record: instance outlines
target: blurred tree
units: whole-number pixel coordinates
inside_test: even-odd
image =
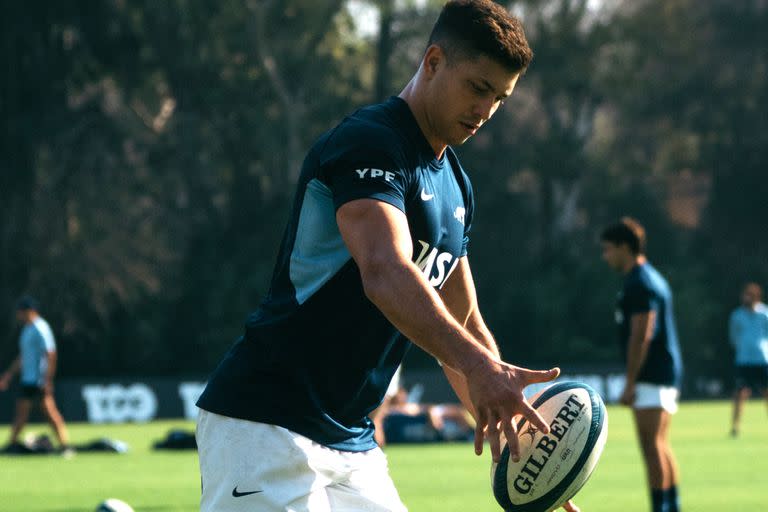
[[[188,27],[189,10],[179,6],[152,4],[146,8],[163,10],[163,16],[153,15],[153,19],[170,19],[175,28],[161,25],[154,28],[157,47],[168,54],[161,67],[180,100],[172,131],[173,148],[158,148],[158,157],[169,159],[168,166],[178,165],[178,153],[183,150],[194,160],[176,173],[210,176],[211,184],[201,179],[194,204],[212,204],[198,226],[190,235],[182,264],[183,292],[166,303],[168,314],[162,335],[165,341],[165,363],[158,368],[210,369],[233,339],[241,333],[244,318],[266,292],[295,183],[307,147],[313,139],[352,109],[370,98],[371,50],[352,35],[352,23],[341,1],[315,2],[300,0],[285,2],[230,2],[214,12],[200,13],[200,23]],[[198,41],[211,41],[215,49],[205,53],[212,69],[210,86],[201,88],[197,77],[204,76],[205,69],[194,69],[202,62]],[[186,40],[175,43],[163,39],[168,33],[187,34]],[[189,62],[190,69],[178,66],[178,62]],[[185,139],[191,136],[198,138],[190,144]]]
[[[163,265],[174,258],[166,234],[157,221],[164,213],[164,202],[144,164],[140,139],[150,136],[128,104],[121,77],[134,76],[136,41],[126,29],[116,4],[87,2],[76,5],[53,4],[42,10],[36,3],[3,5],[2,23],[2,60],[7,66],[2,81],[2,181],[0,205],[4,232],[0,244],[0,306],[9,313],[13,299],[25,290],[39,296],[58,336],[73,343],[63,351],[63,361],[74,361],[74,354],[86,355],[80,364],[99,361],[98,335],[103,333],[112,310],[129,305],[144,294],[158,292]],[[0,331],[7,340],[14,330],[3,313]]]
[[[241,330],[242,320],[266,292],[301,161],[312,140],[355,108],[400,92],[418,65],[443,0],[226,0],[216,3],[193,0],[110,2],[4,4],[0,9],[0,57],[5,64],[0,76],[0,303],[0,335],[13,339],[13,300],[25,290],[39,296],[63,344],[62,374],[207,372]],[[506,355],[517,363],[567,365],[616,362],[617,352],[611,311],[620,280],[600,262],[597,235],[603,225],[626,213],[638,217],[649,229],[651,258],[672,281],[689,371],[723,375],[724,322],[742,279],[768,280],[768,244],[762,237],[767,184],[760,174],[766,158],[766,41],[761,32],[768,9],[763,1],[619,0],[610,3],[581,0],[523,0],[507,4],[522,19],[536,56],[507,105],[459,152],[473,180],[478,206],[470,250],[482,308]],[[411,365],[428,364],[429,359],[412,350]],[[11,342],[0,349],[0,359],[16,350]],[[361,20],[362,12],[377,14],[374,22]]]
[[[62,352],[62,372],[162,371],[208,367],[238,329],[255,293],[264,293],[304,145],[349,109],[370,97],[370,87],[359,86],[367,66],[366,51],[350,33],[351,19],[340,15],[343,2],[226,2],[214,5],[205,2],[131,3],[117,2],[50,8],[42,17],[36,7],[4,6],[3,51],[12,70],[3,79],[3,142],[9,159],[3,185],[2,302],[10,312],[14,297],[26,289],[40,296],[59,334],[70,346]],[[10,315],[3,316],[2,332],[11,335]]]
[[[565,364],[615,361],[615,343],[606,312],[613,306],[613,284],[602,275],[588,198],[603,164],[589,152],[598,110],[603,100],[596,71],[600,49],[607,43],[606,22],[587,8],[587,1],[516,2],[511,8],[522,17],[535,59],[507,103],[481,132],[460,151],[471,173],[479,206],[472,238],[471,258],[481,271],[476,277],[481,304],[505,354],[513,360],[534,364]]]
[[[664,1],[651,0],[631,3],[613,25],[616,41],[605,57],[614,69],[607,77],[616,111],[615,130],[608,158],[620,168],[643,170],[659,183],[669,183],[685,179],[702,184],[694,193],[703,211],[689,211],[688,219],[673,219],[679,224],[668,241],[670,275],[678,296],[677,302],[686,358],[692,373],[728,375],[726,332],[727,314],[736,305],[739,287],[745,279],[768,280],[768,244],[760,234],[765,231],[762,220],[768,214],[767,185],[761,174],[767,158],[766,93],[767,43],[760,29],[768,19],[768,6],[760,0],[734,3],[721,0],[701,4],[687,0]],[[687,199],[668,188],[664,193],[671,208]]]

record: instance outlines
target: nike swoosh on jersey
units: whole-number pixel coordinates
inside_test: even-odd
[[[421,194],[421,198],[423,201],[427,201],[431,200],[434,196],[434,194],[427,194],[426,190],[423,188],[422,187]]]
[[[237,498],[245,496],[260,493],[264,491],[260,491],[262,490],[243,492],[238,492],[237,489],[237,485],[232,491],[232,496]]]

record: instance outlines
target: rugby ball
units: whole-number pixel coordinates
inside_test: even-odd
[[[95,512],[134,512],[134,510],[131,506],[124,502],[118,499],[111,498],[106,500],[99,504],[95,510]]]
[[[550,426],[550,433],[544,435],[523,418],[518,424],[518,435],[521,457],[517,463],[511,459],[508,446],[504,446],[499,463],[492,463],[491,478],[494,497],[506,512],[551,512],[572,498],[587,481],[597,464],[607,439],[607,413],[602,399],[589,385],[576,382],[563,382],[552,385],[532,397],[530,403]]]

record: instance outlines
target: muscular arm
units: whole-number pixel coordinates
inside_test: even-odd
[[[467,329],[476,339],[493,353],[496,357],[500,359],[499,351],[494,338],[484,321],[478,308],[476,291],[470,267],[467,257],[462,257],[456,269],[440,291],[440,296],[453,317]],[[476,419],[476,413],[469,399],[466,379],[458,372],[444,365],[442,369],[459,399]]]
[[[464,375],[470,373],[478,364],[491,362],[496,356],[480,343],[451,315],[440,297],[429,284],[418,267],[412,263],[412,244],[405,215],[398,209],[380,201],[363,199],[344,204],[337,212],[337,220],[343,239],[359,268],[366,295],[398,329],[408,338],[451,368]]]
[[[20,366],[20,356],[17,356],[8,368],[0,377],[0,392],[8,389],[9,384],[14,375],[19,372]]]
[[[483,344],[455,319],[439,296],[429,284],[417,266],[412,263],[412,243],[405,214],[394,206],[372,199],[359,199],[344,204],[337,210],[337,221],[341,235],[352,257],[358,266],[366,295],[398,330],[415,343],[466,379],[467,396],[477,419],[475,450],[477,454],[482,453],[483,435],[487,431],[493,457],[498,462],[500,454],[499,426],[510,441],[510,450],[514,460],[518,455],[516,427],[512,420],[515,415],[521,414],[544,433],[549,431],[548,426],[525,399],[522,390],[530,383],[547,381],[556,377],[560,370],[534,371],[516,367],[502,362],[496,353]]]
[[[456,269],[440,291],[440,295],[452,315],[487,348],[499,356],[498,348],[492,334],[486,325],[479,311],[474,281],[467,256],[461,258]]]
[[[456,269],[440,291],[440,296],[451,314],[460,323],[481,343],[500,359],[500,355],[497,344],[491,332],[485,323],[479,310],[474,282],[467,257],[462,257]],[[464,406],[477,420],[477,416],[470,399],[466,379],[459,373],[443,364],[443,370],[452,387]],[[566,512],[577,512],[581,510],[570,500],[562,505]]]
[[[646,312],[633,314],[630,319],[630,333],[628,343],[625,395],[629,389],[633,392],[637,377],[646,359],[648,351],[655,327],[656,315],[655,310]],[[628,405],[631,403],[631,397],[623,395],[622,402]]]
[[[48,351],[46,356],[48,360],[47,370],[45,378],[45,384],[48,388],[52,387],[53,379],[55,375],[56,371],[57,363],[57,351]]]
[[[729,341],[732,347],[737,348],[738,328],[736,320],[736,316],[733,312],[729,319]]]

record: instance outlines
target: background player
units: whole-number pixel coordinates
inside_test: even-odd
[[[17,400],[14,420],[9,441],[8,449],[13,450],[18,443],[19,435],[26,424],[32,407],[38,404],[53,429],[63,451],[68,456],[71,452],[68,446],[68,432],[63,419],[56,405],[53,394],[53,383],[56,370],[57,356],[55,340],[50,325],[38,314],[38,302],[30,297],[23,297],[17,304],[16,312],[17,320],[23,325],[19,338],[19,355],[0,377],[0,390],[7,390],[11,379],[20,372],[20,395]]]
[[[601,236],[603,258],[611,268],[624,275],[624,285],[619,297],[616,313],[616,320],[619,326],[619,341],[626,365],[626,384],[620,400],[622,404],[632,407],[636,426],[646,467],[653,512],[678,512],[680,508],[678,493],[679,471],[669,440],[671,417],[677,410],[677,400],[682,377],[682,366],[673,311],[672,293],[667,282],[647,260],[645,254],[646,238],[644,229],[636,220],[626,217],[605,229]]]
[[[742,305],[731,313],[729,323],[729,339],[735,350],[735,360],[736,388],[734,398],[731,435],[734,437],[738,436],[742,411],[744,402],[752,390],[762,394],[768,399],[768,308],[762,301],[762,288],[756,283],[747,283],[744,287],[741,295]]]
[[[504,363],[478,309],[466,248],[475,206],[470,183],[450,145],[462,144],[489,120],[513,88],[533,56],[519,22],[493,1],[449,1],[436,23],[417,73],[397,98],[355,112],[314,143],[305,160],[268,297],[247,321],[245,335],[233,346],[214,373],[200,399],[197,433],[202,481],[201,510],[404,510],[387,470],[386,458],[375,443],[369,413],[378,406],[411,341],[441,361],[457,394],[477,418],[474,449],[480,454],[486,433],[494,459],[500,457],[500,433],[507,435],[514,458],[519,452],[513,417],[521,413],[545,433],[550,429],[522,396],[525,385],[554,379],[560,370],[532,371]]]
[[[465,440],[472,437],[474,433],[474,422],[470,420],[468,411],[461,404],[445,403],[423,403],[409,400],[409,393],[406,388],[400,387],[389,401],[387,409],[381,421],[382,430],[387,429],[386,435],[381,435],[385,442],[393,432],[396,439],[417,442],[429,442],[437,439],[447,441]],[[413,425],[418,425],[424,428],[413,430],[414,435],[410,437],[408,429]]]

